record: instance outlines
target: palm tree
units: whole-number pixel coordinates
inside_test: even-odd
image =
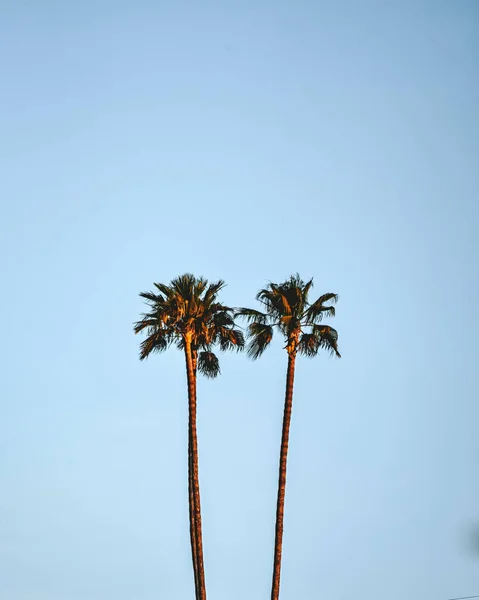
[[[154,283],[156,292],[144,292],[140,294],[150,308],[134,326],[135,334],[145,330],[148,337],[140,344],[140,360],[147,359],[151,353],[165,351],[172,343],[185,354],[189,413],[188,436],[188,481],[190,536],[196,596],[196,600],[206,600],[206,592],[203,555],[200,497],[198,467],[198,449],[196,419],[197,406],[196,383],[197,371],[209,378],[214,378],[220,373],[219,360],[212,350],[216,344],[223,351],[233,349],[239,350],[244,348],[244,338],[242,332],[235,326],[233,309],[218,302],[217,295],[225,284],[222,280],[209,284],[206,279],[189,274],[185,274],[172,280],[169,285]]]
[[[338,298],[336,294],[329,293],[321,296],[314,302],[309,302],[308,295],[313,285],[313,279],[304,284],[298,273],[279,285],[271,283],[265,288],[259,291],[255,298],[261,303],[264,312],[246,308],[238,309],[235,314],[245,318],[249,323],[248,331],[249,335],[248,354],[253,360],[259,358],[270,343],[275,329],[284,336],[288,358],[285,398],[279,468],[279,474],[276,517],[274,558],[271,600],[278,600],[279,596],[282,549],[283,526],[287,460],[296,358],[297,353],[310,357],[316,356],[321,347],[340,358],[337,346],[338,333],[335,329],[321,323],[323,316],[335,316],[334,304]]]

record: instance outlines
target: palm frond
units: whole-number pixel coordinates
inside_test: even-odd
[[[338,339],[338,332],[333,328],[329,326],[317,325],[313,325],[313,335],[317,336],[319,340],[319,347],[324,349],[335,355],[339,358],[342,356],[339,352],[337,343]]]
[[[216,340],[219,344],[221,351],[232,350],[241,351],[244,347],[245,342],[243,334],[240,330],[221,327],[218,331]]]
[[[248,327],[250,338],[247,351],[249,357],[255,360],[261,356],[270,343],[273,337],[273,327],[269,325],[255,322],[253,322]]]
[[[275,321],[285,314],[289,314],[287,310],[285,312],[284,299],[277,290],[277,286],[275,284],[271,283],[268,288],[262,289],[257,293],[256,298],[264,307],[266,309],[266,313]]]
[[[302,304],[303,310],[308,304],[308,299],[309,293],[314,284],[313,283],[313,278],[311,278],[302,288]]]
[[[157,320],[150,315],[144,315],[144,318],[134,324],[134,333],[137,334],[144,330],[146,328],[155,328],[157,324]]]
[[[331,301],[334,305],[339,299],[339,298],[338,294],[332,293],[326,293],[328,294],[324,294],[317,299],[311,306],[318,305],[316,306],[321,306],[325,303]]]
[[[245,346],[245,340],[244,335],[242,331],[238,329],[235,329],[231,330],[231,336],[234,341],[233,343],[238,351],[243,350]]]
[[[291,280],[287,282],[283,283],[280,287],[282,294],[287,301],[288,309],[286,314],[290,314],[296,316],[302,315],[303,309],[303,287],[297,285],[293,285]]]
[[[231,309],[224,310],[225,307],[221,307],[221,310],[213,313],[213,319],[214,325],[218,327],[223,326],[234,326],[234,319],[231,313]]]
[[[205,293],[203,300],[206,306],[212,303],[216,297],[219,291],[227,284],[222,280],[218,280],[218,281],[209,285]]]
[[[301,323],[300,319],[295,315],[285,315],[279,319],[279,321],[275,324],[281,332],[285,337],[285,338],[289,338],[293,331],[301,328]]]
[[[140,347],[140,355],[139,353],[140,360],[146,359],[152,353],[157,352],[161,352],[166,350],[169,344],[168,338],[164,336],[154,333],[141,342]]]
[[[214,353],[209,351],[204,351],[199,353],[197,370],[207,378],[215,378],[220,374],[220,370],[219,363],[218,359]]]
[[[279,285],[275,284],[270,284],[271,289],[274,294],[274,300],[275,306],[281,307],[281,313],[284,315],[292,315],[292,308],[294,305],[294,294],[291,294],[291,290],[294,289],[289,286],[287,281]]]
[[[175,344],[177,349],[181,351],[184,351],[185,345],[185,341],[183,336],[179,335],[178,334],[175,338]]]
[[[248,322],[256,322],[264,324],[268,322],[268,315],[264,313],[257,310],[246,308],[239,308],[235,310],[235,317],[239,317],[243,318]]]
[[[180,297],[185,301],[190,301],[194,296],[194,292],[197,281],[195,276],[189,273],[186,273],[172,280],[170,286],[173,292]]]
[[[208,281],[204,278],[202,277],[196,278],[192,277],[195,279],[194,286],[194,294],[196,298],[199,298],[203,293],[208,285]]]
[[[334,305],[338,300],[338,294],[329,293],[321,296],[315,302],[311,304],[305,312],[305,317],[306,323],[311,324],[321,322],[323,316],[330,317],[335,317],[335,308],[331,305],[326,306],[324,302],[332,302]]]
[[[157,288],[166,299],[170,299],[173,294],[174,293],[171,287],[165,284],[161,283],[154,283],[153,285]]]
[[[308,293],[313,284],[312,279],[305,284],[298,273],[290,276],[287,280],[279,284],[271,283],[265,288],[259,291],[256,297],[265,307],[267,312],[276,320],[283,316],[289,315],[298,317],[302,315],[307,302]]]
[[[289,278],[283,285],[287,285],[293,288],[302,288],[305,286],[304,282],[300,276],[299,273],[292,274]]]
[[[317,355],[320,345],[320,337],[312,333],[303,333],[300,338],[298,346],[298,351],[302,354],[308,357],[313,357]]]
[[[148,304],[155,304],[163,302],[164,300],[163,296],[155,294],[152,292],[142,292],[138,295],[146,300]]]

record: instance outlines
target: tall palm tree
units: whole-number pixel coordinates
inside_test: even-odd
[[[172,343],[185,354],[189,413],[188,436],[188,481],[190,536],[196,596],[196,600],[206,600],[206,590],[204,570],[199,479],[198,470],[198,449],[196,419],[197,406],[196,383],[197,372],[214,379],[220,372],[219,360],[212,350],[216,344],[223,351],[231,349],[241,350],[244,346],[244,338],[242,332],[235,326],[233,309],[218,302],[216,297],[225,284],[222,280],[209,284],[206,279],[189,274],[185,274],[172,280],[170,284],[154,283],[155,292],[144,292],[140,294],[150,308],[134,326],[135,334],[145,330],[147,336],[140,346],[140,360],[146,359],[151,353],[165,351]]]
[[[305,284],[297,273],[281,284],[270,283],[267,287],[259,291],[255,298],[261,303],[264,312],[247,308],[238,309],[235,314],[244,318],[249,322],[248,331],[249,335],[248,354],[253,360],[259,358],[270,343],[275,329],[283,336],[286,342],[285,348],[288,354],[285,400],[280,454],[273,571],[271,600],[278,600],[279,596],[282,549],[283,527],[287,460],[296,358],[298,352],[309,357],[314,357],[322,347],[340,358],[337,346],[338,333],[331,327],[321,323],[323,316],[331,317],[335,315],[334,303],[339,299],[336,294],[329,293],[321,296],[311,304],[307,298],[313,285],[312,279]]]

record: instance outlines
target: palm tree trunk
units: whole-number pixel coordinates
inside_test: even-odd
[[[192,475],[193,471],[192,462],[191,437],[191,426],[190,419],[188,419],[188,488],[189,504],[190,526],[190,541],[192,552],[192,558],[194,575],[195,589],[195,600],[198,600],[199,596],[198,587],[199,589],[198,577],[196,537],[195,526],[196,521],[195,516],[194,500]],[[192,354],[192,358],[195,381],[195,391],[196,389],[196,357],[193,351]]]
[[[192,552],[192,558],[194,575],[195,589],[195,600],[198,600],[198,583],[197,560],[195,522],[196,522],[195,517],[194,500],[192,476],[191,443],[191,427],[189,423],[188,430],[188,485],[189,507],[190,535],[190,540]]]
[[[195,591],[195,600],[199,600],[199,586],[198,577],[197,554],[197,545],[195,527],[196,520],[195,515],[195,508],[192,476],[193,470],[192,461],[191,426],[190,417],[188,420],[188,486],[189,508],[190,532],[190,541],[192,552],[192,558],[194,575]],[[195,380],[194,384],[195,394],[196,392],[196,363],[194,353],[192,352],[193,371]],[[186,365],[188,365],[187,358],[186,360]]]
[[[196,424],[196,412],[197,408],[196,399],[196,379],[193,364],[191,347],[191,343],[187,339],[185,342],[185,352],[187,372],[189,411],[189,462],[188,466],[189,474],[189,498],[190,520],[190,536],[192,547],[192,556],[195,579],[196,595],[197,600],[206,600],[206,591],[204,569],[202,539],[201,512],[198,467],[198,448]]]
[[[272,583],[271,600],[279,600],[281,566],[283,529],[284,509],[286,482],[287,459],[289,439],[289,433],[292,409],[295,363],[295,353],[290,353],[288,359],[288,363],[286,385],[281,445],[279,467],[278,493],[277,500],[275,540],[273,575]]]

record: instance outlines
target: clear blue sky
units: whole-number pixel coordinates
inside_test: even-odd
[[[475,0],[374,2],[276,1],[77,2],[5,0],[0,8],[0,111],[2,302],[0,453],[0,597],[9,600],[190,600],[193,596],[186,499],[186,387],[182,355],[173,351],[140,364],[132,324],[144,308],[137,294],[186,271],[228,281],[222,299],[232,305],[249,305],[259,287],[298,271],[304,278],[315,277],[315,293],[339,293],[336,322],[343,359],[299,360],[292,424],[283,557],[282,600],[443,600],[455,596],[479,594],[479,556],[473,552],[472,530],[479,520],[478,358],[479,106],[479,5]],[[222,378],[199,382],[199,440],[208,600],[260,600],[269,597],[278,456],[286,359],[280,340],[257,364],[237,355],[222,358]]]

